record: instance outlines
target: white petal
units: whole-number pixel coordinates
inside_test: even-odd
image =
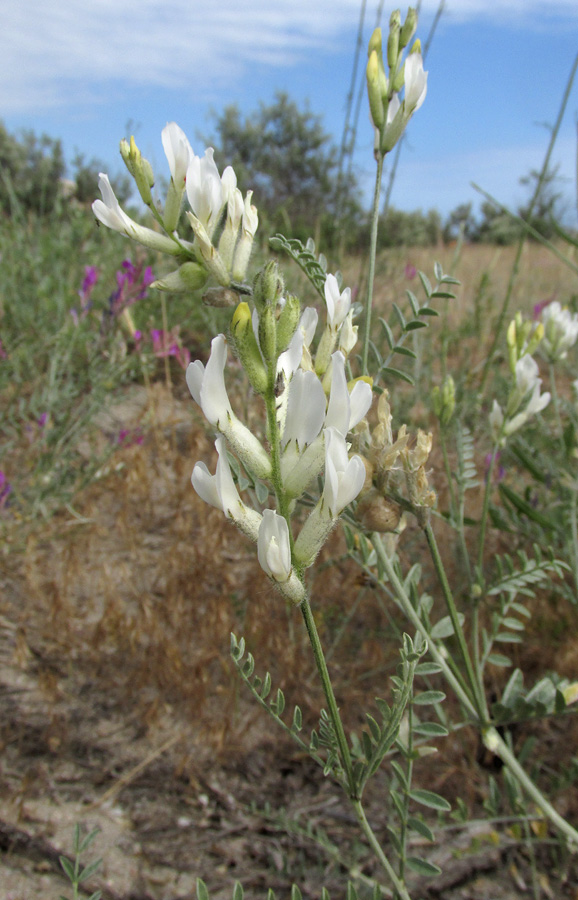
[[[366,415],[372,404],[373,394],[371,386],[366,381],[357,381],[354,386],[350,394],[350,406],[351,410],[349,424],[349,430],[353,429]]]
[[[205,367],[200,360],[196,360],[188,365],[186,372],[186,382],[192,396],[196,403],[201,407],[201,389],[204,376]]]
[[[345,372],[345,358],[339,350],[332,354],[331,388],[325,423],[327,427],[333,427],[345,436],[349,430],[350,416],[350,399]]]
[[[222,510],[222,506],[217,487],[215,476],[212,476],[204,462],[197,462],[194,467],[191,478],[192,484],[196,492],[203,501],[216,508]]]
[[[182,188],[184,185],[188,165],[193,154],[190,144],[185,134],[182,130],[174,121],[166,125],[162,132],[161,137],[164,151],[168,161],[172,179],[176,186]]]
[[[325,395],[321,382],[314,372],[297,369],[290,381],[286,416],[283,437],[283,445],[286,446],[289,441],[296,440],[300,450],[304,449],[306,445],[311,444],[321,431],[325,416]]]

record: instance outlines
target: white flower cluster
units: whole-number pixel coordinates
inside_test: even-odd
[[[327,322],[314,359],[310,351],[317,324],[317,312],[311,307],[296,315],[290,332],[281,342],[277,339],[283,328],[284,312],[290,309],[290,301],[280,297],[257,303],[251,314],[246,303],[240,303],[232,323],[232,341],[243,362],[243,349],[235,334],[242,334],[245,348],[249,341],[255,358],[245,368],[252,383],[274,410],[268,424],[268,449],[234,414],[227,393],[224,376],[227,357],[227,341],[222,333],[214,338],[206,367],[198,360],[188,366],[186,383],[209,423],[220,433],[216,440],[218,459],[216,473],[212,476],[203,461],[195,464],[191,482],[201,498],[221,511],[258,545],[258,559],[264,571],[293,603],[299,604],[306,595],[301,573],[311,565],[343,509],[359,495],[365,480],[365,466],[359,455],[350,457],[346,434],[367,414],[372,400],[372,385],[362,379],[349,386],[345,372],[346,356],[355,344],[357,329],[351,324],[351,290],[340,291],[335,276],[329,275],[326,282]],[[243,502],[233,481],[226,453],[227,444],[249,472],[273,485],[279,512],[270,508],[258,513]],[[287,520],[297,500],[324,468],[324,485],[321,497],[294,540]]]
[[[558,301],[554,301],[546,306],[542,312],[542,319],[544,327],[544,334],[541,345],[541,352],[549,362],[554,363],[566,357],[569,349],[575,344],[578,338],[578,314],[571,314],[567,308],[563,308]]]
[[[123,211],[106,174],[100,173],[98,185],[103,199],[94,201],[92,208],[97,219],[105,225],[146,246],[186,260],[178,269],[153,285],[159,289],[174,292],[185,292],[201,288],[210,274],[223,286],[245,278],[253,241],[258,225],[258,215],[249,190],[243,200],[234,171],[228,166],[220,176],[213,158],[213,149],[208,147],[203,157],[196,156],[185,134],[174,121],[163,129],[162,142],[169,165],[171,178],[162,216],[152,202],[151,189],[155,182],[150,164],[141,155],[133,139],[121,142],[121,154],[136,183],[141,195],[165,233],[160,233],[137,223]],[[185,195],[191,210],[186,212],[194,235],[193,242],[182,239],[176,232]],[[217,246],[213,242],[217,227],[224,220]]]
[[[515,385],[510,393],[505,413],[495,399],[489,419],[494,441],[503,446],[509,436],[523,426],[530,417],[543,410],[548,404],[550,400],[550,392],[540,393],[540,388],[542,381],[539,377],[538,365],[530,355],[524,355],[515,363]]]

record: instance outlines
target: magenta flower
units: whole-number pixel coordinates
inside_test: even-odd
[[[135,429],[121,429],[117,437],[117,443],[122,447],[128,447],[143,444],[144,438],[140,428]]]
[[[12,486],[8,481],[4,472],[0,469],[0,510],[4,508],[8,503],[8,498],[12,490]]]
[[[495,482],[499,482],[505,477],[506,471],[505,467],[499,462],[501,456],[501,452],[499,449],[495,455],[495,462],[499,464],[494,470],[493,478]],[[485,480],[487,481],[490,469],[494,456],[490,451],[485,458]]]
[[[416,267],[412,264],[408,262],[405,267],[404,272],[405,276],[409,281],[416,277],[417,271]]]
[[[155,279],[150,266],[146,267],[143,272],[143,264],[140,262],[135,265],[131,260],[127,259],[122,262],[120,270],[116,272],[117,289],[109,296],[109,314],[114,317],[119,316],[125,308],[132,305],[137,301],[146,297],[148,288]]]
[[[549,306],[552,302],[555,295],[552,295],[551,297],[540,302],[534,305],[533,310],[533,320],[539,320],[544,309]]]

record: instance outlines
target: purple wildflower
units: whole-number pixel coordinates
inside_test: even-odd
[[[416,267],[412,264],[408,262],[405,266],[404,273],[407,279],[411,280],[416,277],[417,271]]]
[[[0,469],[0,510],[4,508],[7,504],[9,495],[12,490],[12,486],[8,481],[4,472]]]
[[[136,429],[122,429],[119,433],[117,439],[118,444],[123,447],[128,447],[136,445],[140,445],[144,442],[144,437],[139,427]]]
[[[534,305],[533,310],[533,320],[539,320],[544,309],[551,304],[554,299],[555,295],[554,294],[549,298],[544,300]]]
[[[135,264],[127,259],[122,262],[120,270],[116,272],[117,289],[109,296],[109,312],[111,316],[119,316],[125,308],[146,297],[148,287],[155,279],[150,266],[143,269],[142,263]]]
[[[495,466],[493,475],[494,481],[499,482],[506,476],[506,469],[499,461],[502,452],[498,450],[495,455],[495,462],[499,464],[496,469]],[[488,453],[485,458],[485,480],[487,481],[493,458],[493,453]]]

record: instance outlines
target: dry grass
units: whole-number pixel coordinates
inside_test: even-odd
[[[48,773],[58,758],[73,758],[79,717],[85,716],[130,722],[141,760],[154,748],[176,736],[172,775],[163,768],[163,778],[187,776],[194,798],[202,793],[202,770],[213,774],[268,747],[262,766],[274,772],[276,761],[287,755],[286,746],[246,698],[227,655],[229,631],[244,635],[262,673],[267,668],[289,698],[303,707],[306,725],[313,725],[322,701],[298,611],[287,608],[258,567],[254,548],[217,512],[200,501],[190,486],[190,472],[198,458],[214,465],[212,443],[191,400],[181,391],[156,383],[150,393],[135,388],[115,400],[123,427],[143,426],[146,436],[143,444],[117,450],[109,472],[77,498],[74,511],[65,510],[44,524],[26,528],[6,519],[6,551],[2,559],[0,612],[7,637],[3,660],[8,696],[22,678],[32,679],[45,707],[38,714],[39,742]],[[389,679],[397,662],[396,628],[403,629],[401,617],[384,596],[363,581],[347,559],[342,534],[335,532],[317,563],[311,579],[314,605],[334,676],[339,703],[350,726],[359,727],[373,695],[389,696]],[[487,310],[495,310],[507,283],[513,250],[473,246],[464,250],[452,269],[465,283],[448,313],[455,328],[478,308],[483,332],[451,350],[457,368],[468,358],[471,369],[484,358],[483,340],[492,330]],[[515,662],[532,673],[554,666],[562,675],[576,673],[575,610],[553,608],[547,595],[538,600],[526,644]],[[418,767],[418,780],[452,798],[460,795],[474,810],[484,797],[486,774],[479,766],[477,737],[466,732],[458,735],[439,761]],[[570,274],[539,248],[527,249],[511,308],[529,311],[534,303],[549,296],[567,297],[574,288]],[[382,280],[377,303],[384,308],[408,286],[402,271],[407,260],[431,274],[434,256],[428,249],[389,258],[387,282]],[[571,756],[577,733],[566,721],[520,730],[520,740],[535,729],[554,755],[565,743]],[[19,706],[9,702],[14,720],[4,722],[3,747],[19,747],[27,759],[29,731],[18,732]],[[451,579],[460,584],[459,564],[448,529],[439,522],[438,531]],[[400,546],[407,559],[425,561],[424,543],[416,527],[407,529]],[[26,803],[26,786],[4,783],[9,803]],[[424,404],[412,397],[405,404],[418,418],[426,416]],[[433,455],[433,483],[440,483],[441,459],[438,449]],[[436,596],[438,587],[426,565],[423,586]],[[503,537],[494,536],[489,552],[508,550]],[[451,271],[453,250],[434,254]],[[262,773],[253,779],[258,801],[266,798],[258,791]]]

